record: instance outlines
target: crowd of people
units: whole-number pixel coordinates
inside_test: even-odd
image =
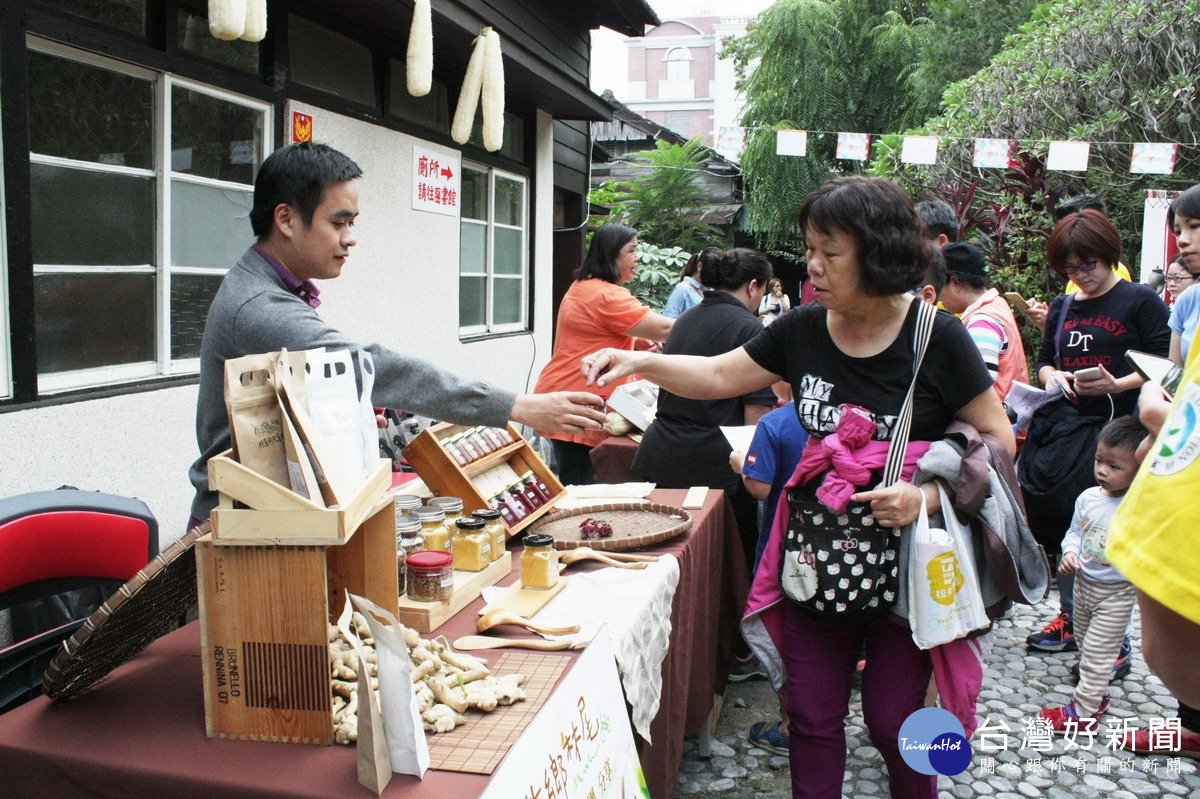
[[[1139,730],[1122,743],[1131,750],[1200,757],[1200,583],[1193,503],[1200,450],[1200,359],[1189,358],[1200,311],[1200,185],[1181,193],[1167,215],[1180,255],[1167,267],[1165,296],[1131,278],[1121,259],[1121,238],[1095,197],[1060,206],[1046,252],[1050,269],[1073,282],[1049,303],[1031,301],[1024,313],[1043,333],[1033,372],[1049,399],[1018,432],[1003,404],[1016,384],[1029,382],[1020,327],[992,281],[982,251],[960,238],[952,209],[936,199],[915,205],[899,186],[881,179],[848,176],[829,181],[807,198],[800,215],[808,279],[795,308],[763,253],[710,247],[694,255],[662,314],[642,303],[629,291],[639,260],[637,231],[620,223],[600,226],[559,310],[554,351],[532,394],[511,394],[377,344],[357,342],[321,321],[316,280],[337,278],[356,243],[359,167],[336,149],[306,142],[279,149],[258,170],[250,219],[257,240],[224,279],[207,319],[201,353],[192,528],[217,504],[207,480],[207,461],[231,442],[221,391],[226,360],[261,351],[361,347],[373,353],[375,402],[469,424],[525,423],[551,441],[554,465],[564,484],[592,483],[591,448],[605,439],[603,403],[616,387],[638,375],[660,387],[657,419],[646,433],[633,467],[662,486],[720,488],[736,507],[746,564],[753,574],[735,680],[762,668],[781,695],[781,715],[749,730],[756,743],[789,756],[794,797],[840,797],[846,756],[845,724],[853,679],[860,669],[865,726],[887,765],[892,797],[936,797],[936,779],[907,767],[897,745],[900,726],[934,694],[972,729],[979,677],[964,680],[950,644],[922,650],[910,632],[904,564],[913,554],[905,530],[923,514],[955,514],[990,530],[1011,555],[1012,569],[993,573],[980,558],[979,592],[994,619],[1011,601],[1036,602],[1046,597],[1050,570],[1033,537],[1055,558],[1060,601],[1057,617],[1027,640],[1034,650],[1080,650],[1079,685],[1069,705],[1043,710],[1042,720],[1055,730],[1095,727],[1108,706],[1107,685],[1129,671],[1130,636],[1141,635],[1144,658],[1180,701],[1179,735],[1165,745]],[[1133,369],[1124,356],[1130,349],[1169,358],[1185,370],[1174,397]],[[719,430],[726,425],[757,425],[748,452],[730,452]],[[988,473],[973,485],[966,464],[971,441],[987,450]],[[988,498],[970,507],[954,491],[958,485]],[[1140,630],[1131,625],[1135,601],[1141,609]]]
[[[906,717],[938,697],[946,655],[917,647],[908,624],[904,582],[897,567],[907,554],[903,534],[921,510],[969,516],[924,465],[942,443],[971,430],[988,443],[995,472],[1008,475],[1028,514],[1020,521],[1045,575],[1026,556],[1019,582],[1032,593],[1010,590],[988,613],[996,618],[1009,602],[1044,598],[1053,572],[1060,594],[1058,614],[1026,640],[1032,651],[1081,651],[1073,702],[1041,711],[1041,722],[1059,733],[1097,727],[1108,706],[1108,684],[1130,672],[1131,637],[1140,634],[1147,661],[1180,696],[1180,735],[1166,747],[1141,730],[1122,742],[1128,750],[1200,757],[1200,731],[1191,660],[1174,656],[1171,640],[1190,641],[1200,627],[1200,592],[1191,585],[1182,601],[1168,590],[1195,570],[1198,553],[1179,520],[1189,515],[1178,496],[1152,525],[1157,543],[1152,556],[1130,542],[1123,557],[1112,544],[1142,540],[1144,526],[1127,507],[1145,495],[1162,496],[1154,459],[1189,450],[1178,440],[1149,444],[1165,425],[1178,438],[1179,428],[1166,423],[1175,406],[1124,357],[1132,349],[1185,364],[1200,312],[1200,233],[1200,186],[1183,193],[1171,207],[1170,223],[1181,253],[1168,266],[1164,293],[1131,279],[1118,232],[1094,194],[1071,199],[1057,207],[1046,250],[1048,267],[1068,284],[1061,295],[1023,307],[1025,325],[1042,331],[1031,377],[1019,319],[991,279],[982,249],[960,238],[953,209],[937,199],[914,204],[897,185],[879,179],[848,177],[830,181],[808,197],[801,212],[810,302],[793,307],[766,259],[747,250],[703,251],[681,279],[700,284],[699,300],[679,315],[661,353],[627,343],[588,351],[580,360],[584,382],[568,387],[604,393],[636,374],[660,387],[659,418],[648,429],[634,468],[661,485],[707,485],[724,490],[737,507],[760,501],[760,525],[739,524],[753,581],[742,632],[753,652],[734,664],[733,681],[759,671],[770,677],[781,695],[781,717],[756,723],[748,732],[757,745],[790,756],[794,797],[840,796],[846,755],[845,722],[854,674],[860,669],[864,716],[871,739],[887,763],[892,796],[936,796],[936,781],[905,766],[896,736]],[[875,603],[820,602],[828,574],[840,564],[825,560],[822,542],[838,537],[880,547],[880,562],[902,553],[863,588]],[[1018,382],[1043,397],[1027,426],[1018,430],[1003,403]],[[723,452],[717,427],[758,423],[748,452]],[[940,305],[929,332],[919,330],[921,301]],[[900,464],[896,482],[880,481],[889,455]],[[1136,603],[1142,606],[1143,630],[1132,623]]]

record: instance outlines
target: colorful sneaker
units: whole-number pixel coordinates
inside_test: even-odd
[[[780,722],[757,722],[752,725],[749,731],[749,740],[756,746],[773,753],[785,756],[789,754],[789,739],[787,735],[782,733],[780,727]]]
[[[1039,712],[1039,718],[1048,720],[1053,731],[1059,733],[1064,733],[1068,731],[1068,722],[1075,722],[1077,731],[1099,731],[1100,723],[1099,718],[1105,711],[1109,705],[1109,696],[1106,694],[1094,717],[1080,717],[1072,701],[1065,706],[1047,709]]]
[[[1119,654],[1113,664],[1110,678],[1110,682],[1117,681],[1123,679],[1131,673],[1132,666],[1131,647],[1126,643],[1122,643]],[[1076,682],[1078,682],[1080,675],[1080,664],[1077,662],[1070,667],[1070,672]]]
[[[1057,616],[1039,632],[1032,634],[1026,638],[1027,646],[1037,650],[1051,652],[1073,651],[1077,649],[1077,645],[1073,631],[1069,613],[1064,611]]]
[[[767,675],[765,668],[756,655],[751,654],[744,658],[736,658],[728,676],[728,680],[735,683],[755,679],[765,679]]]
[[[1167,747],[1152,746],[1149,730],[1140,730],[1129,733],[1121,743],[1121,748],[1130,751],[1140,754],[1156,754],[1171,757],[1186,757],[1192,759],[1200,760],[1200,734],[1194,735],[1181,735],[1179,748],[1172,748],[1170,738],[1162,738],[1166,733],[1159,733],[1159,739],[1157,743],[1167,742]]]

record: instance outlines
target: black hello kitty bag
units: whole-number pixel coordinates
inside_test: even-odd
[[[879,526],[872,517],[869,503],[851,502],[844,514],[838,514],[819,501],[811,488],[795,487],[787,495],[790,512],[779,581],[783,592],[803,613],[842,624],[859,624],[883,614],[895,603],[899,586],[898,551],[901,529]],[[916,380],[934,324],[937,309],[919,299],[914,341],[913,377],[890,444],[882,484],[890,486],[900,479],[911,426]]]

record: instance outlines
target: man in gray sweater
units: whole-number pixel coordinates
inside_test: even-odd
[[[211,305],[203,335],[196,427],[200,455],[188,472],[196,491],[188,529],[206,519],[218,500],[207,484],[207,461],[232,445],[224,397],[224,362],[248,354],[287,350],[362,348],[372,354],[376,371],[372,399],[375,406],[396,408],[460,424],[502,426],[509,420],[541,430],[579,432],[604,426],[603,399],[586,391],[517,395],[481,381],[464,380],[420,358],[395,352],[380,345],[357,342],[326,324],[316,312],[319,290],[312,280],[338,278],[356,240],[353,226],[359,210],[356,180],[363,172],[345,155],[322,144],[303,143],[282,147],[264,161],[256,179],[250,220],[257,241],[227,274]]]

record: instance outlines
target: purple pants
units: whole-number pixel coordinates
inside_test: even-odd
[[[849,710],[851,683],[864,642],[867,664],[862,677],[863,710],[871,741],[886,760],[892,799],[937,799],[937,779],[909,768],[898,751],[898,732],[909,714],[922,708],[933,669],[928,655],[914,644],[909,630],[882,618],[852,627],[831,624],[804,615],[785,601],[783,624],[783,655],[789,675],[784,690],[789,723],[792,799],[841,799],[847,752],[845,723]]]

